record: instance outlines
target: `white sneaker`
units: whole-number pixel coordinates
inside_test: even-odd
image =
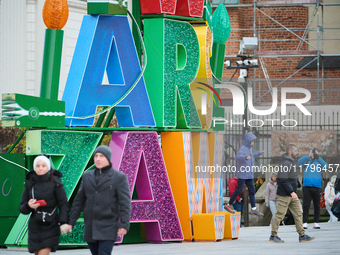
[[[319,227],[318,223],[314,223],[313,229],[320,229],[320,225]]]
[[[307,223],[303,223],[303,227],[304,229],[308,229],[308,224]]]

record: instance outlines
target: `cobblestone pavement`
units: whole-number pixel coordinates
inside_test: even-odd
[[[218,254],[229,255],[236,254],[240,255],[249,254],[254,255],[258,254],[283,255],[293,255],[297,254],[301,255],[306,254],[310,255],[331,254],[340,254],[340,222],[334,223],[320,223],[321,229],[310,229],[306,230],[306,234],[317,238],[313,241],[301,243],[298,242],[298,236],[294,225],[284,226],[280,226],[279,231],[279,237],[285,241],[285,243],[277,243],[269,242],[270,230],[269,226],[241,228],[238,240],[228,240],[216,242],[190,242],[176,243],[170,242],[163,244],[152,244],[148,243],[142,244],[130,244],[118,245],[114,247],[112,254],[117,255],[128,255],[132,254],[145,255],[181,254],[186,255],[194,254],[193,255],[209,254],[220,255]],[[63,255],[91,255],[90,251],[86,248],[82,249],[64,249],[50,254]],[[9,249],[0,249],[0,255],[25,255],[29,254],[27,249],[19,248],[11,248]]]

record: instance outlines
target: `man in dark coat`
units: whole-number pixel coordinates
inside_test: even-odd
[[[302,208],[301,203],[296,193],[298,186],[298,179],[296,165],[296,160],[298,156],[298,150],[296,146],[292,144],[289,144],[286,149],[286,153],[281,156],[281,163],[280,170],[277,176],[277,186],[278,204],[277,211],[273,220],[271,231],[271,235],[269,241],[280,243],[285,242],[277,236],[280,222],[285,218],[288,207],[294,218],[296,229],[299,235],[299,242],[311,241],[316,238],[306,235],[302,222]]]
[[[125,235],[129,229],[130,213],[131,202],[128,182],[125,174],[113,169],[110,161],[112,152],[109,147],[103,145],[96,148],[94,156],[95,169],[84,173],[81,185],[73,203],[69,222],[71,231],[85,204],[83,216],[85,225],[84,236],[84,241],[88,243],[90,251],[94,255],[110,255],[112,251],[114,244],[118,237]]]

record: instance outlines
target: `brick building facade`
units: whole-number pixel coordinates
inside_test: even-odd
[[[232,60],[232,65],[236,65],[236,60],[241,60],[236,56],[240,49],[240,45],[239,41],[244,37],[257,37],[259,42],[257,51],[249,50],[245,53],[252,55],[257,59],[262,55],[270,80],[273,87],[289,77],[293,76],[278,87],[300,87],[308,89],[311,93],[312,97],[308,104],[317,105],[336,105],[340,96],[340,70],[339,65],[335,64],[329,68],[325,68],[322,72],[322,62],[330,60],[325,57],[319,57],[319,70],[316,68],[318,52],[306,43],[302,43],[299,48],[300,41],[297,36],[302,37],[306,27],[311,17],[309,9],[315,7],[294,6],[257,7],[261,10],[255,10],[255,26],[254,23],[254,7],[246,7],[243,5],[255,3],[251,0],[241,0],[240,5],[245,7],[230,7],[226,6],[230,17],[232,32],[226,44],[226,60]],[[266,96],[262,96],[270,89],[265,79],[262,67],[248,70],[248,78],[249,86],[253,86],[255,102],[257,100],[256,105],[269,105],[272,100],[270,92]],[[225,68],[224,73],[224,80],[230,80],[235,70]],[[226,90],[222,90],[221,95],[222,99],[231,99],[231,93]],[[306,63],[310,62],[314,58],[316,58],[313,63],[300,71],[297,71]],[[297,94],[291,94],[288,98],[298,98],[305,95]],[[319,53],[323,53],[320,40],[318,45]],[[232,81],[236,81],[239,75],[239,71],[237,71]],[[292,31],[292,33],[275,22],[276,21]],[[304,63],[298,64],[306,58]],[[338,37],[340,32],[335,32]],[[315,39],[313,44],[317,45]],[[270,16],[274,21],[265,15]],[[306,37],[308,40],[309,32]]]

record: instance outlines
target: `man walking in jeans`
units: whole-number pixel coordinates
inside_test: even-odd
[[[299,242],[311,241],[316,238],[306,235],[302,222],[302,207],[300,202],[296,193],[298,185],[297,173],[295,160],[297,159],[298,155],[298,150],[296,146],[292,144],[289,144],[286,149],[286,153],[281,156],[281,163],[280,170],[277,177],[278,189],[277,187],[278,203],[277,211],[272,224],[271,233],[269,240],[270,241],[278,243],[282,243],[285,242],[277,236],[280,222],[284,219],[288,208],[291,212],[294,218],[296,229],[299,235]]]
[[[313,229],[320,229],[320,226],[318,225],[320,214],[321,185],[322,171],[328,168],[327,164],[318,154],[314,147],[309,153],[309,154],[302,157],[298,160],[298,164],[302,167],[303,171],[303,225],[304,229],[308,229],[308,223],[309,212],[311,200],[313,200],[314,210],[314,224]]]
[[[262,216],[264,215],[256,210],[255,198],[255,194],[256,190],[254,184],[254,158],[264,154],[266,152],[262,151],[262,152],[258,151],[253,153],[252,148],[257,137],[251,133],[246,133],[244,137],[243,143],[240,148],[235,158],[237,162],[237,170],[236,174],[237,180],[237,187],[230,198],[229,203],[223,207],[229,212],[234,213],[234,211],[230,207],[235,201],[235,199],[242,193],[245,183],[247,186],[249,191],[249,195],[250,201],[252,207],[249,213],[255,215]]]

